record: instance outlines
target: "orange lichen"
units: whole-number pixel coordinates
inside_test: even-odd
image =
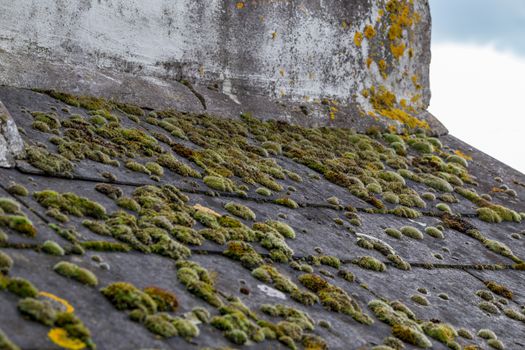
[[[49,331],[48,336],[51,341],[57,345],[65,349],[72,350],[81,350],[86,348],[86,344],[80,340],[75,338],[70,338],[67,331],[62,328],[54,328]]]
[[[368,57],[366,62],[367,68],[370,68],[371,64],[373,63],[373,59],[369,57]]]
[[[367,25],[364,30],[364,34],[367,39],[372,39],[376,34],[376,32],[373,26],[369,25]]]
[[[419,79],[417,75],[413,75],[411,78],[411,80],[414,86],[417,90],[420,90],[421,89],[421,85],[419,83]]]
[[[361,47],[362,42],[364,38],[363,34],[360,32],[356,32],[354,36],[354,43],[357,47]]]
[[[237,1],[236,8],[239,9],[243,9],[245,6],[244,2],[240,1],[238,3]]]
[[[45,292],[46,291],[41,291],[37,294],[39,295],[48,298],[54,301],[59,303],[65,307],[65,312],[68,313],[73,313],[75,310],[73,306],[66,300],[59,297],[51,293]]]

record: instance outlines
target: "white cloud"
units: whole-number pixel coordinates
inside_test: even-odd
[[[439,43],[432,46],[431,80],[432,98],[429,110],[448,128],[450,133],[495,158],[525,173],[525,59],[510,53],[498,51],[492,46],[482,46],[451,43]]]

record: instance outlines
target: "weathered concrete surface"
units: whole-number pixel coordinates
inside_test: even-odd
[[[19,134],[16,123],[14,121],[9,112],[0,100],[0,167],[11,167],[15,166],[15,157],[23,153],[24,146],[23,141]]]
[[[415,115],[425,110],[430,98],[428,73],[430,60],[430,17],[428,1],[382,0],[337,1],[325,2],[320,0],[288,1],[233,1],[215,0],[203,2],[158,0],[145,2],[117,0],[74,3],[55,0],[20,0],[15,6],[4,0],[0,4],[0,83],[16,87],[57,89],[73,93],[110,97],[152,108],[172,107],[182,110],[198,112],[210,107],[210,111],[232,116],[251,111],[256,115],[312,124],[333,124],[333,120],[342,119],[346,125],[352,124],[346,114],[372,113],[383,115],[362,91],[371,88],[392,92],[396,98],[395,103],[387,108],[405,108]],[[309,114],[301,113],[299,107],[303,103],[311,106]],[[185,79],[196,85],[190,88],[178,83]]]

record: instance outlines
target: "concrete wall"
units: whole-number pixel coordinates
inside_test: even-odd
[[[291,105],[311,103],[313,112],[303,117],[318,124],[333,121],[344,106],[352,106],[352,111],[373,112],[374,108],[361,93],[365,89],[382,87],[396,95],[398,101],[411,101],[412,111],[419,113],[427,108],[430,96],[428,73],[430,57],[430,14],[427,0],[252,0],[244,1],[222,0],[82,0],[76,1],[54,0],[0,0],[0,83],[19,87],[60,89],[71,92],[106,96],[152,108],[173,107],[190,111],[210,111],[214,113],[234,114],[241,110],[253,110],[265,116],[296,120],[302,118],[291,108],[280,110],[279,100]],[[367,25],[374,29],[375,35],[359,40]],[[314,107],[323,98],[329,98],[328,109]],[[191,90],[179,83],[182,79],[193,83]],[[395,52],[404,46],[403,54],[395,58]]]

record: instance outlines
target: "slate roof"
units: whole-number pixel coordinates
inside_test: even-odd
[[[417,347],[480,349],[502,346],[509,349],[524,348],[525,297],[523,264],[525,231],[521,221],[525,207],[525,176],[451,136],[427,137],[424,130],[395,135],[370,127],[368,135],[341,128],[307,128],[243,116],[238,120],[168,111],[147,111],[131,106],[54,94],[2,87],[0,97],[19,127],[29,150],[14,169],[0,169],[1,244],[0,327],[6,337],[23,349],[97,348],[102,349],[302,348],[317,349],[412,349]],[[36,290],[25,285],[19,278],[29,281]],[[76,265],[56,265],[65,261]]]

